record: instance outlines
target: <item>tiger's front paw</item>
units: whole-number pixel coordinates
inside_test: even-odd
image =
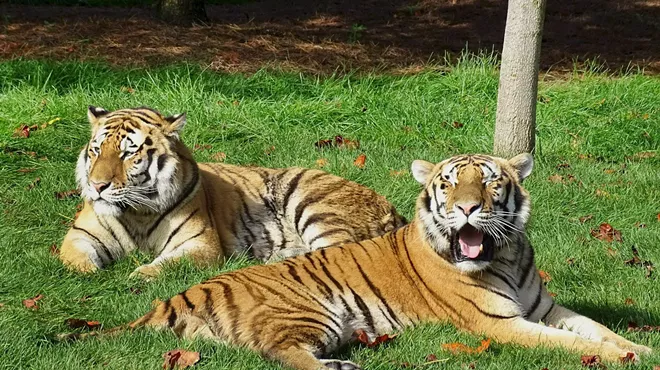
[[[610,338],[606,337],[603,341],[613,343],[620,348],[627,351],[636,353],[638,355],[647,355],[652,353],[652,349],[648,347],[634,343],[625,339],[621,337],[616,338]]]
[[[65,266],[71,270],[83,273],[91,273],[95,272],[99,269],[100,265],[93,261],[91,256],[73,247],[63,246],[60,251],[60,259]]]
[[[161,267],[154,265],[146,264],[138,267],[129,275],[129,278],[137,278],[145,280],[150,281],[154,279],[159,275],[161,271]]]
[[[334,370],[361,370],[361,367],[354,363],[349,361],[333,360],[335,359],[327,360],[322,360],[324,359],[320,360],[322,362],[326,368]]]

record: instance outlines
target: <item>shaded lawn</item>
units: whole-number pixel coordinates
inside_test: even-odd
[[[467,152],[487,152],[491,149],[497,85],[497,73],[489,60],[468,58],[446,73],[428,73],[403,77],[343,76],[322,79],[265,71],[250,76],[204,72],[195,67],[176,66],[148,71],[115,69],[102,65],[19,61],[0,63],[0,182],[0,356],[0,368],[124,369],[159,368],[163,352],[179,347],[202,352],[198,369],[275,369],[279,367],[247,351],[201,341],[178,341],[172,334],[146,331],[71,344],[52,344],[48,339],[52,333],[69,331],[63,321],[70,317],[98,320],[108,327],[131,320],[149,310],[152,300],[166,298],[212,275],[252,263],[244,258],[232,261],[223,268],[199,270],[186,263],[170,268],[155,282],[149,284],[126,279],[130,271],[150,258],[143,255],[127,258],[92,276],[82,276],[67,272],[48,250],[62,239],[79,199],[55,200],[54,193],[75,187],[73,171],[77,154],[88,138],[85,108],[90,103],[112,109],[146,104],[170,114],[186,111],[190,120],[183,136],[199,161],[208,161],[218,153],[226,153],[226,162],[245,165],[315,167],[321,157],[329,162],[323,169],[373,187],[388,198],[409,218],[419,189],[407,170],[415,158],[438,161],[450,155]],[[558,302],[607,324],[630,339],[657,349],[642,366],[660,365],[660,333],[626,333],[627,321],[660,326],[658,270],[648,280],[642,269],[625,266],[634,244],[643,258],[659,264],[660,211],[660,78],[632,75],[613,79],[586,73],[561,82],[541,83],[538,117],[538,151],[536,168],[526,184],[533,197],[533,215],[529,230],[539,267],[553,277],[547,286]],[[476,346],[481,338],[458,332],[450,326],[425,325],[405,332],[387,347],[374,350],[352,347],[340,355],[354,359],[368,369],[399,369],[402,362],[421,363],[430,352],[448,360],[432,368],[456,368],[475,361],[477,369],[580,369],[579,354],[496,344],[486,354],[453,356],[439,350],[442,343],[460,341]],[[316,150],[314,142],[339,134],[361,141],[360,150]],[[589,236],[589,231],[606,221],[623,233],[623,243],[604,243]],[[12,132],[21,125],[38,125],[60,117],[59,121],[24,138],[12,138]],[[38,310],[26,310],[20,301],[43,293]],[[357,169],[352,162],[362,152],[367,156],[365,169]],[[553,174],[563,176],[564,183],[548,181]],[[33,190],[26,189],[38,176],[42,180]],[[593,215],[592,219],[581,224],[579,217]]]

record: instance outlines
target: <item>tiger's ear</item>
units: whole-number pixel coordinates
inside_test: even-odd
[[[109,113],[108,111],[103,108],[90,105],[88,108],[88,110],[87,114],[88,120],[92,126],[93,127],[97,125],[100,118],[101,118]]]
[[[429,175],[432,171],[435,166],[434,164],[423,160],[416,160],[412,162],[411,170],[412,174],[416,181],[417,181],[421,184],[425,184],[427,179]]]
[[[179,137],[179,134],[187,122],[185,113],[180,113],[182,114],[178,114],[164,118],[170,124],[166,126],[164,128],[165,133],[169,136]]]
[[[508,160],[509,163],[517,172],[519,179],[521,182],[531,174],[533,168],[533,164],[534,160],[532,155],[528,153],[522,153]]]

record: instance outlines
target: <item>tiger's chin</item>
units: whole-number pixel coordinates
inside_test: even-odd
[[[123,208],[117,205],[100,198],[91,202],[94,210],[98,215],[116,217],[120,216],[124,212]]]
[[[461,272],[469,274],[481,271],[487,268],[493,259],[495,254],[496,245],[493,237],[477,229],[469,224],[467,224],[459,230],[453,232],[451,236],[450,245],[451,254],[454,264]]]

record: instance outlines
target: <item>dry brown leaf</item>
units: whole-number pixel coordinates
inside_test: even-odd
[[[193,150],[195,151],[208,150],[212,148],[212,145],[208,144],[196,144],[193,146]]]
[[[55,198],[59,200],[62,200],[75,197],[78,197],[80,193],[77,189],[73,189],[71,190],[56,192],[55,194]]]
[[[596,189],[595,194],[598,197],[610,197],[610,193],[604,190],[598,189]]]
[[[660,213],[658,213],[657,215],[657,219],[660,223]]]
[[[334,138],[328,139],[322,139],[318,141],[314,144],[317,149],[320,149],[330,147],[350,149],[357,149],[361,146],[358,140],[347,139],[340,135],[336,135]]]
[[[140,295],[142,292],[140,288],[135,287],[131,287],[130,286],[129,291],[132,293],[136,295]]]
[[[660,365],[657,365],[653,367],[653,370],[660,370]]]
[[[552,292],[548,292],[549,295],[553,298],[554,298],[558,295],[556,293]]]
[[[630,332],[660,332],[660,326],[656,326],[646,325],[640,326],[636,323],[632,321],[629,321],[628,324],[627,331]]]
[[[123,92],[131,94],[135,93],[135,91],[134,89],[130,87],[122,86],[120,90]]]
[[[36,168],[22,168],[18,170],[17,171],[17,172],[22,173],[30,173],[36,171]]]
[[[69,328],[74,329],[78,329],[82,328],[90,330],[96,329],[100,327],[101,326],[100,322],[81,319],[70,318],[65,320],[65,323]]]
[[[232,103],[233,106],[238,106],[240,104],[238,100],[234,100]]]
[[[617,171],[614,169],[605,169],[602,171],[606,174],[613,174]]]
[[[550,281],[552,280],[552,278],[549,273],[546,272],[542,270],[539,270],[539,275],[542,281],[546,284]]]
[[[181,349],[176,349],[167,352],[162,355],[164,361],[162,367],[165,370],[181,369],[185,369],[194,365],[200,360],[200,356],[199,352],[188,351]]]
[[[464,126],[464,124],[456,121],[455,120],[452,124],[453,127],[458,129],[459,128],[465,127]]]
[[[376,337],[374,341],[370,341],[369,337],[365,330],[359,329],[354,332],[353,336],[358,342],[363,344],[370,348],[375,347],[379,345],[384,344],[392,340],[398,336],[398,334],[386,334]]]
[[[324,167],[328,164],[328,160],[325,158],[320,158],[315,161],[317,169],[318,168],[322,168]]]
[[[598,229],[592,229],[590,233],[592,237],[603,241],[610,242],[616,241],[618,242],[622,242],[622,238],[621,233],[619,230],[613,228],[610,224],[606,223],[601,223]]]
[[[567,169],[571,168],[570,164],[564,162],[555,166],[556,169],[558,170]]]
[[[354,160],[353,165],[359,168],[364,168],[366,163],[366,160],[367,158],[365,154],[361,154]]]
[[[569,258],[567,259],[566,260],[567,264],[571,266],[574,265],[575,261],[574,258]]]
[[[600,356],[596,355],[585,355],[581,356],[581,362],[583,367],[598,368],[603,368],[604,370],[604,366],[601,362],[601,360]]]
[[[548,180],[549,181],[553,183],[564,183],[564,178],[563,176],[558,174],[554,174],[549,177]]]
[[[482,340],[481,345],[475,348],[466,345],[462,343],[457,342],[453,343],[442,344],[442,348],[455,354],[464,353],[470,354],[481,353],[485,351],[489,348],[491,340],[490,338],[486,338],[488,339]]]
[[[631,363],[633,363],[635,360],[635,353],[631,352],[627,352],[626,355],[619,358],[619,361],[624,364]]]
[[[37,177],[28,185],[26,189],[28,190],[32,190],[33,189],[40,184],[41,180],[41,178],[39,177]]]
[[[644,223],[642,223],[638,221],[639,222],[635,222],[634,226],[637,228],[645,228],[648,226]]]
[[[439,360],[435,354],[430,354],[425,357],[426,362],[431,362]]]
[[[654,152],[648,151],[644,151],[642,152],[638,152],[631,156],[626,156],[626,159],[632,160],[636,160],[652,158],[656,156],[656,153]]]
[[[30,127],[27,125],[21,125],[19,128],[15,129],[13,133],[13,137],[25,138],[29,138],[30,134]]]
[[[52,244],[49,249],[50,255],[55,256],[59,255],[60,252],[57,244]]]
[[[38,304],[37,302],[43,298],[45,297],[41,294],[38,295],[32,298],[23,300],[22,302],[23,304],[26,308],[35,309],[35,310],[39,308]]]
[[[633,299],[629,297],[628,296],[625,300],[625,305],[631,306],[635,303]]]
[[[402,170],[390,170],[389,175],[392,177],[399,177],[404,176],[408,174],[408,170],[404,169]]]
[[[592,219],[593,219],[594,216],[590,214],[589,215],[583,216],[579,218],[579,222],[582,223],[584,223]]]
[[[224,162],[227,156],[226,155],[224,152],[217,152],[211,156],[212,159],[217,162]]]
[[[264,154],[268,156],[270,156],[275,150],[276,149],[274,145],[272,145],[270,146],[264,150]]]

